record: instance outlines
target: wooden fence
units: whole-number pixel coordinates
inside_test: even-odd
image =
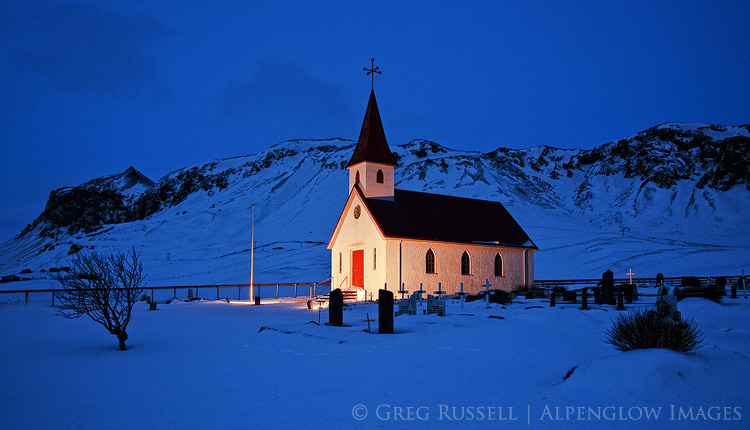
[[[164,301],[175,298],[185,298],[189,296],[188,290],[193,290],[193,297],[209,298],[207,294],[213,298],[215,289],[215,300],[225,298],[242,300],[245,293],[245,299],[250,299],[250,284],[223,284],[217,285],[167,286],[149,286],[144,289],[144,294],[150,293],[150,299],[154,301]],[[255,295],[264,298],[292,297],[296,298],[302,296],[312,298],[320,294],[326,294],[330,292],[330,282],[301,282],[299,283],[272,283],[254,284]],[[64,291],[63,289],[19,289],[15,290],[0,290],[0,300],[8,300],[5,298],[14,295],[21,297],[28,303],[30,295],[48,295],[54,307],[56,296]]]
[[[534,287],[547,290],[556,287],[579,287],[594,287],[601,283],[601,278],[596,279],[540,280],[534,280]],[[710,285],[718,278],[725,278],[727,287],[740,280],[743,276],[706,276],[704,277],[689,277],[696,278],[705,286]],[[633,283],[639,286],[656,286],[656,278],[633,277]],[[663,277],[665,287],[678,287],[682,285],[682,280],[687,277]],[[614,281],[615,285],[625,284],[630,283],[629,278],[616,278]]]

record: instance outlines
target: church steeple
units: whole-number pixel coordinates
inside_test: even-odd
[[[397,166],[395,159],[392,154],[387,143],[374,92],[372,89],[370,96],[357,145],[353,154],[349,162],[346,167],[348,168],[356,164],[367,161],[388,165]]]
[[[392,198],[394,194],[394,169],[398,165],[387,143],[374,92],[371,91],[359,138],[353,154],[346,167],[349,171],[349,190],[358,185],[367,198]]]

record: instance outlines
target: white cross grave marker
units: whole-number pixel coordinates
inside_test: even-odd
[[[629,269],[629,272],[625,274],[629,276],[629,282],[630,284],[634,283],[632,281],[632,277],[634,274],[632,271],[632,269]]]
[[[407,295],[409,291],[405,290],[405,283],[403,283],[401,284],[401,288],[398,292],[400,295],[401,293],[401,300],[404,300],[404,296],[406,293]]]

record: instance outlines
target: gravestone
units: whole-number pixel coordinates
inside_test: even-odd
[[[726,287],[727,279],[724,277],[720,277],[716,278],[716,288],[721,295],[726,295]]]
[[[616,304],[615,299],[615,293],[613,272],[611,270],[607,270],[607,271],[603,273],[602,278],[601,297],[602,303],[613,305]]]
[[[329,321],[328,325],[333,326],[343,326],[343,295],[342,291],[338,288],[337,288],[331,292],[329,296]]]
[[[667,296],[658,296],[656,303],[657,314],[661,317],[667,318],[671,318],[676,321],[680,321],[680,316],[677,307],[677,298],[673,296],[665,295]]]
[[[553,287],[553,289],[550,295],[550,307],[555,307],[556,305],[556,292]]]
[[[381,289],[378,293],[378,312],[379,334],[393,334],[394,330],[394,314],[393,310],[394,302],[393,292]]]
[[[564,290],[563,293],[563,300],[572,303],[576,303],[576,299],[577,294],[576,291],[572,290]]]
[[[616,310],[626,310],[624,303],[623,296],[624,296],[623,292],[623,288],[621,285],[617,290],[617,305]]]
[[[399,308],[397,312],[396,311],[396,316],[407,314],[410,315],[416,315],[417,311],[416,299],[417,297],[413,294],[407,299],[399,301]]]
[[[188,300],[192,300],[194,297],[193,291],[192,289],[188,289],[187,293],[188,295]]]
[[[587,288],[583,288],[582,291],[582,305],[581,309],[584,310],[588,309],[588,293]]]
[[[446,300],[438,298],[428,295],[427,308],[426,313],[427,315],[435,313],[439,316],[445,316]]]
[[[625,299],[625,300],[628,304],[632,304],[633,300],[634,290],[634,285],[632,284],[625,284],[620,287],[621,288],[622,288],[624,293]]]
[[[665,285],[664,281],[664,277],[663,273],[658,273],[656,277],[656,286],[658,293],[659,294],[664,295],[668,294],[668,291]]]

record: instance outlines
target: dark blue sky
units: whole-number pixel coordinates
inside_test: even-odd
[[[12,237],[41,212],[51,189],[79,184],[95,177],[122,172],[131,165],[155,180],[177,168],[218,158],[251,154],[289,138],[357,137],[371,84],[362,70],[373,56],[383,73],[374,80],[387,137],[392,146],[422,137],[456,149],[488,151],[500,146],[523,148],[545,144],[558,147],[590,148],[664,122],[698,122],[736,125],[750,122],[750,3],[746,1],[534,1],[512,2],[479,1],[369,2],[195,1],[5,1],[0,4],[0,133],[4,166],[0,171],[0,241]]]

